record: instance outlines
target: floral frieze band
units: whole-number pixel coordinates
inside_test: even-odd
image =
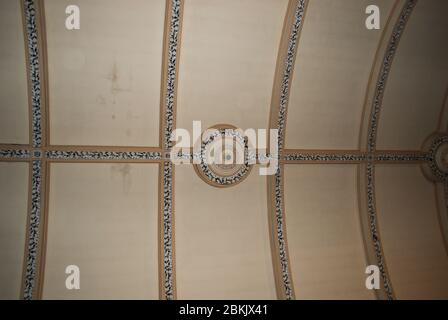
[[[106,161],[111,160],[117,161],[124,160],[162,160],[162,156],[161,152],[128,152],[106,151],[62,151],[57,150],[53,151],[47,151],[45,154],[47,159],[54,160],[102,160]]]
[[[350,152],[344,153],[322,153],[316,154],[300,152],[287,152],[283,154],[282,160],[286,162],[359,162],[364,161],[367,159],[366,155],[361,154],[349,153]]]
[[[392,30],[392,34],[387,45],[385,53],[376,83],[371,110],[368,132],[367,143],[367,150],[369,154],[374,154],[376,147],[377,134],[378,126],[386,84],[391,71],[392,65],[398,46],[400,40],[410,16],[418,0],[407,0],[404,5],[401,11],[397,22]],[[369,227],[372,244],[375,253],[377,266],[379,267],[385,293],[388,299],[394,299],[394,295],[390,279],[387,270],[378,229],[376,202],[374,176],[374,157],[370,156],[371,161],[369,161],[366,168],[367,188],[367,204]],[[383,160],[390,161],[390,156],[379,158]]]
[[[294,15],[293,23],[289,37],[280,91],[279,108],[275,110],[276,116],[279,141],[278,142],[278,153],[282,154],[284,143],[287,108],[290,90],[290,86],[296,53],[299,34],[302,27],[307,1],[303,0],[298,0]],[[294,299],[294,289],[292,285],[291,276],[289,270],[289,264],[287,250],[287,242],[285,234],[283,194],[283,174],[281,165],[275,174],[274,185],[274,202],[275,206],[273,209],[275,213],[276,239],[278,250],[280,264],[280,268],[282,287],[282,294],[287,300]]]
[[[172,147],[171,135],[174,129],[175,117],[175,104],[178,56],[179,48],[179,38],[181,22],[181,0],[171,0],[171,11],[169,14],[169,20],[168,45],[167,52],[168,56],[166,70],[166,88],[163,115],[163,145],[164,151],[168,152]],[[173,191],[173,166],[172,162],[165,162],[163,165],[163,183],[162,218],[163,242],[162,250],[163,252],[163,275],[162,279],[164,292],[162,294],[168,301],[175,298],[174,268],[173,255]]]
[[[19,150],[11,149],[2,149],[4,150],[0,150],[0,159],[29,159],[31,154],[29,150],[23,150],[17,149]]]
[[[31,196],[31,200],[28,231],[29,235],[27,246],[27,251],[24,284],[24,290],[23,295],[24,299],[28,300],[32,299],[36,288],[36,282],[37,264],[39,252],[39,234],[41,211],[42,178],[42,163],[39,159],[32,162]]]
[[[38,39],[38,17],[35,0],[24,0],[23,5],[24,11],[23,13],[26,27],[28,58],[29,79],[31,98],[31,115],[32,147],[37,148],[42,147],[42,121],[41,98],[41,81]],[[28,226],[28,234],[26,255],[25,262],[26,267],[23,288],[23,295],[24,299],[32,299],[36,289],[36,284],[37,262],[39,254],[39,227],[41,211],[42,195],[42,161],[38,160],[32,160],[31,199]],[[35,157],[40,157],[41,153],[39,149],[27,154],[26,150],[20,154]]]
[[[32,129],[32,143],[33,147],[38,148],[42,146],[42,122],[41,99],[41,81],[38,39],[38,31],[37,24],[38,16],[36,10],[36,0],[24,0],[24,13],[27,37],[28,53],[30,76],[31,93]]]

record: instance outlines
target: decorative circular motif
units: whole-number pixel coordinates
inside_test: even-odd
[[[200,163],[194,165],[195,170],[199,177],[207,183],[216,187],[228,187],[233,186],[244,180],[250,172],[252,167],[248,160],[248,144],[247,139],[243,136],[242,131],[231,125],[216,125],[206,130],[203,134],[200,149],[200,155],[193,156],[200,159]]]
[[[428,162],[424,165],[423,170],[425,174],[430,180],[438,182],[448,180],[448,136],[443,134],[435,134],[429,137],[424,145],[424,148],[427,152]]]
[[[434,160],[436,165],[439,170],[445,174],[447,174],[448,172],[448,142],[443,142],[445,143],[440,144],[436,151],[434,155]]]

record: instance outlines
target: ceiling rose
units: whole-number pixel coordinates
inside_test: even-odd
[[[226,124],[220,124],[207,129],[202,135],[202,139],[200,149],[200,155],[195,155],[196,159],[200,159],[200,163],[194,164],[195,171],[203,181],[211,185],[217,187],[229,187],[237,184],[244,180],[250,173],[252,166],[248,161],[248,142],[243,133],[234,126]]]
[[[428,159],[427,163],[423,164],[423,171],[427,178],[432,181],[437,182],[446,181],[448,178],[448,135],[441,133],[437,133],[430,136],[425,142],[423,146],[423,150],[426,151]]]

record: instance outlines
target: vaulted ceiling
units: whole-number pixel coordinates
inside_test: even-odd
[[[383,299],[448,298],[448,58],[448,1],[442,0],[34,0],[4,0],[0,2],[0,231],[0,298],[51,299],[105,298],[174,299]],[[171,133],[178,127],[193,131],[193,121],[201,121],[202,130],[220,124],[245,129],[279,129],[280,165],[274,176],[259,175],[260,159],[244,178],[235,177],[226,188],[216,176],[212,182],[200,177],[192,164],[174,165],[169,158]],[[65,270],[70,264],[80,267],[81,290],[67,290]],[[80,8],[80,30],[66,29],[66,7],[73,4]],[[380,30],[366,29],[366,7],[373,4],[380,9]],[[366,289],[366,266],[379,266],[380,290]]]

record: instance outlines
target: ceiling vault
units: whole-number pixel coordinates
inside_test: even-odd
[[[377,265],[380,271],[382,282],[381,290],[376,291],[378,298],[383,299],[393,299],[395,298],[391,280],[388,272],[381,241],[376,205],[375,182],[375,159],[377,131],[383,99],[388,77],[391,71],[392,65],[400,40],[410,16],[417,2],[416,0],[406,0],[399,12],[398,20],[393,27],[392,33],[386,45],[384,55],[381,59],[377,61],[373,68],[378,68],[379,72],[375,81],[372,93],[371,100],[365,99],[368,106],[367,112],[370,112],[368,120],[367,131],[367,162],[360,167],[358,175],[359,181],[360,212],[364,243],[368,263]],[[387,158],[381,157],[379,158],[395,161],[399,158],[395,153],[389,153]]]
[[[170,161],[171,135],[176,126],[177,85],[184,0],[166,0],[166,11],[160,97],[159,145],[152,147],[136,147],[57,145],[50,145],[48,101],[48,70],[43,0],[21,0],[27,68],[30,122],[30,144],[0,144],[0,162],[28,162],[30,167],[28,201],[28,216],[22,284],[22,299],[42,299],[45,260],[46,234],[48,207],[50,163],[57,162],[104,163],[109,162],[152,163],[159,165],[159,299],[176,299],[174,191],[175,165]],[[295,299],[295,294],[289,259],[286,230],[284,194],[284,165],[297,164],[358,164],[358,185],[359,211],[367,263],[377,265],[380,269],[383,286],[376,296],[381,299],[394,299],[395,295],[385,259],[378,224],[375,187],[375,166],[379,164],[409,164],[434,165],[434,152],[425,150],[376,150],[377,133],[384,93],[397,48],[407,23],[418,0],[397,0],[384,29],[372,69],[365,99],[363,122],[360,132],[359,150],[322,150],[288,149],[284,146],[290,88],[294,71],[295,60],[309,0],[289,0],[278,53],[273,85],[269,123],[269,129],[279,129],[279,146],[280,166],[276,174],[267,177],[268,215],[272,257],[278,299]],[[447,252],[448,226],[447,216],[448,208],[448,179],[436,184],[440,222]],[[443,104],[438,128],[438,132],[446,132],[448,115],[448,89]]]
[[[269,129],[278,129],[278,152],[281,158],[283,154],[286,127],[288,100],[290,95],[290,86],[293,74],[296,54],[308,2],[309,1],[303,0],[293,1],[289,1],[279,49],[273,88],[269,124]],[[283,165],[281,163],[275,175],[267,177],[269,225],[274,274],[278,299],[294,299],[295,297],[287,243],[285,214]]]

